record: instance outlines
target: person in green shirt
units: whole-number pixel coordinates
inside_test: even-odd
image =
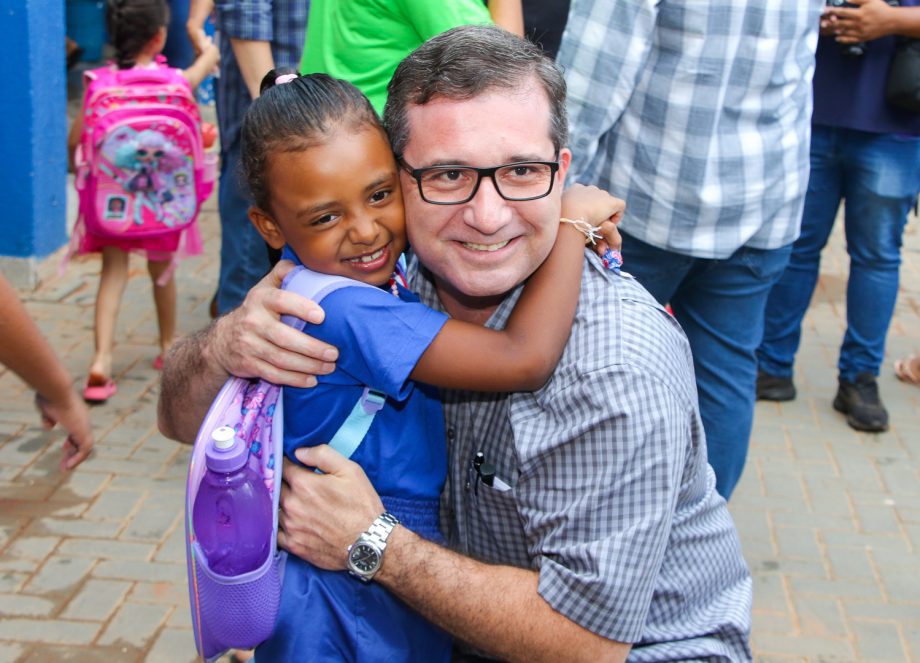
[[[522,0],[489,0],[488,7],[480,0],[449,0],[445,3],[428,0],[311,0],[305,46],[300,66],[301,73],[324,73],[351,82],[368,97],[378,114],[382,115],[387,93],[387,86],[396,67],[402,59],[431,37],[459,25],[493,23],[523,37]]]

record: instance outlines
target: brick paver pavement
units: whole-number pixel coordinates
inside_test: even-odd
[[[152,367],[157,331],[145,266],[135,257],[119,320],[114,369],[120,391],[105,405],[92,409],[97,441],[95,454],[75,472],[62,476],[57,468],[61,435],[41,431],[29,392],[16,377],[0,368],[0,661],[194,661],[194,648],[186,595],[182,517],[187,448],[162,437],[154,425],[159,376]],[[731,504],[755,581],[753,645],[759,661],[920,661],[920,398],[920,389],[898,383],[887,363],[879,383],[892,416],[891,432],[881,435],[856,434],[830,406],[835,387],[835,362],[843,327],[846,260],[839,231],[825,255],[819,292],[809,314],[796,373],[800,397],[790,404],[758,404],[748,468]],[[73,263],[63,278],[55,273],[59,255],[45,262],[40,288],[24,295],[29,310],[75,376],[83,377],[91,353],[93,306],[99,260]],[[207,253],[181,265],[179,272],[179,331],[187,333],[207,323],[207,306],[216,283],[219,228],[212,198],[201,222]],[[915,222],[906,231],[901,297],[888,344],[891,358],[920,350],[920,237]]]

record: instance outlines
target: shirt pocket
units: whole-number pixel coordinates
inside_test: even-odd
[[[498,470],[492,487],[483,482],[475,468],[469,467],[467,477],[470,496],[469,500],[471,524],[469,531],[469,547],[474,556],[488,562],[508,564],[525,567],[530,566],[525,544],[526,537],[524,531],[523,522],[518,510],[512,479]]]

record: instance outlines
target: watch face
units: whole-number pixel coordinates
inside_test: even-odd
[[[366,543],[358,543],[352,548],[349,558],[350,565],[356,570],[362,573],[371,573],[376,569],[379,563],[380,557],[379,551],[374,547]]]

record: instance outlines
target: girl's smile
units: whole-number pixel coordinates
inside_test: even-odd
[[[268,156],[266,176],[271,210],[251,208],[250,218],[267,242],[276,249],[287,243],[306,267],[322,273],[340,275],[374,285],[384,285],[390,278],[397,260],[406,247],[404,213],[396,163],[385,135],[380,129],[366,125],[357,128],[345,125],[332,127],[319,143],[295,151],[276,151]]]

